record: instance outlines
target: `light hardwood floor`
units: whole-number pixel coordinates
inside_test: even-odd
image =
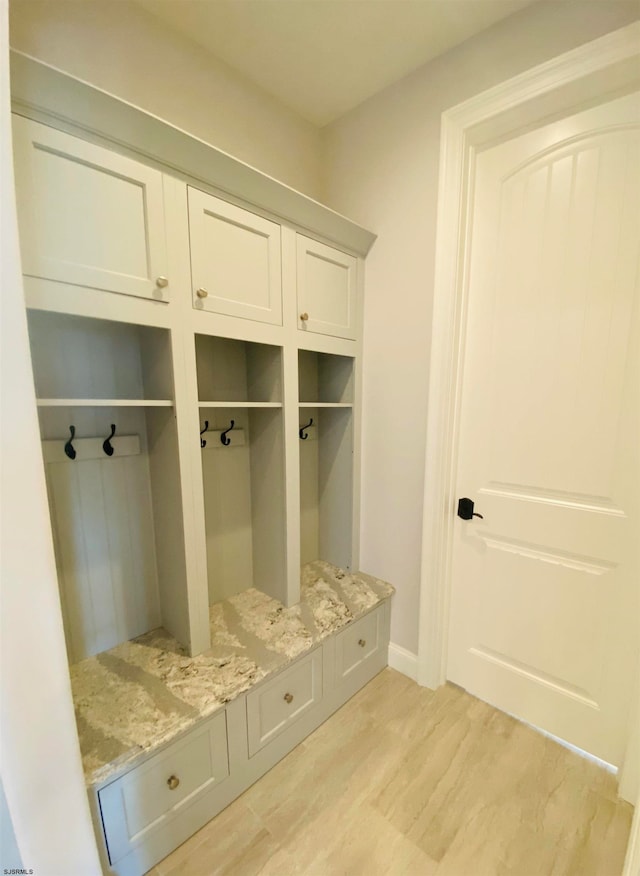
[[[632,815],[632,806],[617,799],[615,778],[604,770],[450,684],[431,692],[388,668],[242,796],[150,872],[154,876],[384,876],[620,876]]]

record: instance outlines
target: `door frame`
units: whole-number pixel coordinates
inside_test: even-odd
[[[430,365],[423,516],[418,665],[418,683],[433,689],[446,682],[449,606],[452,583],[452,556],[462,368],[465,346],[468,287],[468,259],[475,161],[478,150],[507,140],[561,116],[567,110],[584,109],[639,87],[640,22],[635,22],[529,70],[445,111],[442,115],[431,358]]]

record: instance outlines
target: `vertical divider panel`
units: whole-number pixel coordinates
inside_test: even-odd
[[[192,311],[187,193],[185,184],[164,174],[163,178],[169,266],[168,277],[172,292],[173,329],[171,333],[174,386],[174,397],[182,505],[182,515],[173,522],[183,525],[186,583],[186,619],[189,635],[185,643],[189,645],[191,655],[195,656],[210,648],[203,491],[198,428],[199,418],[194,337],[190,327],[190,319]]]
[[[287,597],[284,601],[288,607],[300,602],[300,568],[301,564],[300,539],[300,484],[298,402],[298,331],[296,275],[297,271],[296,234],[291,228],[282,227],[282,268],[284,343],[283,356],[283,404],[285,505],[287,574]]]

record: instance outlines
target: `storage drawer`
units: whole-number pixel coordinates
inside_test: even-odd
[[[320,702],[322,695],[322,650],[319,648],[263,686],[247,695],[248,748],[250,758],[276,736]]]
[[[346,680],[361,667],[368,663],[374,662],[386,645],[385,638],[383,634],[384,622],[383,607],[380,607],[349,626],[336,636],[335,671],[335,681],[337,685]]]
[[[165,829],[174,816],[229,775],[227,740],[226,712],[222,712],[143,764],[99,791],[100,806],[110,861],[114,863],[147,839],[152,832]]]

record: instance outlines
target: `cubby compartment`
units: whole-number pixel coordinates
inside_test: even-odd
[[[209,402],[219,404],[225,402],[282,405],[282,355],[280,347],[205,335],[195,335],[196,350],[198,393],[200,404]]]
[[[300,482],[301,511],[300,516],[301,546],[301,561],[303,565],[318,559],[324,560],[348,571],[352,566],[353,516],[353,416],[351,408],[343,406],[312,407],[302,405],[299,410]]]
[[[354,388],[354,359],[350,357],[304,350],[299,350],[298,359],[299,387],[299,400],[301,404],[319,404],[342,405],[350,406],[353,402]]]
[[[169,331],[34,311],[28,314],[41,435],[68,657],[71,664],[106,650],[161,625],[186,646],[190,643],[181,490]]]
[[[39,406],[57,405],[84,400],[90,404],[131,402],[139,405],[172,406],[174,396],[170,333],[165,329],[89,318],[45,311],[30,311],[28,316],[30,341],[36,392]]]
[[[282,408],[214,407],[200,406],[202,472],[204,493],[209,603],[213,604],[254,587],[283,602],[287,603],[285,525],[285,486]]]

